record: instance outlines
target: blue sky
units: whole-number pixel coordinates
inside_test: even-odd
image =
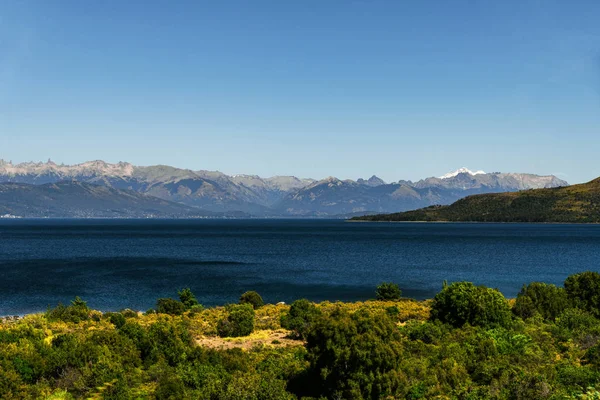
[[[471,0],[437,1],[276,1],[0,0],[0,157],[14,162],[49,159],[70,164],[98,158],[113,162],[122,160],[141,165],[165,164],[194,169],[265,175],[288,174],[317,178],[333,175],[342,178],[366,177],[375,174],[389,181],[439,175],[462,166],[489,171],[552,173],[573,183],[600,177],[600,1],[525,0],[496,2]]]

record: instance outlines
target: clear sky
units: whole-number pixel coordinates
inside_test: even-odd
[[[287,174],[317,178],[333,175],[342,178],[366,177],[375,174],[389,181],[439,175],[462,166],[486,171],[552,173],[574,184],[600,176],[600,0],[433,1],[321,0],[284,1],[118,0],[0,0],[0,158],[17,162],[35,160],[76,163],[94,159],[130,162],[141,165],[165,164],[194,169],[206,169],[266,176]]]

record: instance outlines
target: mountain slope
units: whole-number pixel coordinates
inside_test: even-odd
[[[434,206],[406,212],[383,215],[376,215],[353,218],[352,220],[375,221],[454,221],[465,222],[469,221],[478,222],[545,222],[600,223],[600,178],[588,183],[564,187],[545,189],[535,189],[519,192],[477,195],[464,198],[448,206]]]
[[[0,184],[0,215],[7,215],[32,218],[50,217],[55,218],[113,218],[117,217],[126,218],[173,218],[219,216],[212,213],[127,190],[122,190],[80,182],[68,181],[38,185],[15,183]]]
[[[331,177],[317,182],[289,195],[275,206],[279,212],[299,216],[317,216],[366,212],[390,212],[411,210],[437,204],[449,204],[467,196],[476,194],[515,191],[525,188],[553,187],[568,185],[554,176],[541,176],[526,174],[481,174],[473,175],[462,172],[447,178],[430,178],[414,183],[407,181],[390,184],[368,185],[349,180],[341,180]]]
[[[191,170],[162,165],[142,167],[123,162],[112,164],[101,161],[92,161],[70,166],[51,162],[14,164],[0,160],[0,182],[35,184],[55,183],[66,180],[74,180],[121,190],[129,190],[213,212],[230,212],[237,211],[261,217],[293,216],[306,217],[322,217],[371,212],[375,213],[405,211],[435,204],[449,204],[459,199],[472,194],[501,192],[535,188],[563,186],[568,184],[553,176],[540,176],[528,174],[513,174],[473,172],[465,168],[447,174],[440,178],[431,177],[417,182],[401,181],[389,184],[374,175],[370,179],[344,180],[329,178],[318,181],[287,176],[264,178],[254,175],[227,175],[219,171]]]

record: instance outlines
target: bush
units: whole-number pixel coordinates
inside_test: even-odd
[[[513,313],[521,318],[526,319],[539,315],[546,320],[552,321],[566,309],[571,305],[566,292],[563,288],[559,288],[554,285],[537,282],[533,282],[528,285],[523,287],[517,296],[515,304],[513,308]]]
[[[218,334],[222,337],[237,337],[250,335],[254,329],[254,322],[255,314],[254,310],[250,304],[240,304],[238,305],[231,305],[227,306],[227,310],[229,313],[228,317],[219,321],[217,327]]]
[[[264,302],[261,296],[255,291],[248,291],[243,294],[242,294],[240,298],[239,303],[242,304],[246,303],[252,305],[252,306],[255,310],[263,306]]]
[[[450,324],[456,327],[461,327],[467,323],[474,326],[492,327],[495,326],[507,326],[511,320],[511,312],[508,303],[502,294],[498,290],[485,287],[486,286],[476,286],[469,282],[457,282],[446,286],[434,297],[431,308],[431,319]]]
[[[312,328],[316,320],[321,314],[320,310],[312,303],[304,298],[293,302],[288,313],[283,315],[281,318],[280,323],[283,328],[293,331],[296,337],[301,339],[305,339]]]
[[[185,307],[186,310],[190,310],[193,307],[199,305],[199,303],[195,296],[189,288],[185,288],[179,291],[178,290],[178,295],[181,302]]]
[[[119,312],[126,318],[136,318],[138,317],[138,313],[128,308],[124,309]]]
[[[398,285],[394,283],[390,282],[385,282],[381,284],[376,288],[376,300],[399,300],[401,297],[401,291]]]
[[[591,313],[596,317],[600,317],[600,273],[588,271],[576,274],[570,276],[566,279],[564,284],[567,295],[574,303],[578,307]]]
[[[399,387],[399,375],[397,371],[401,360],[402,350],[398,329],[385,312],[373,313],[363,309],[351,314],[339,308],[328,317],[320,318],[308,336],[307,341],[308,358],[310,362],[310,374],[312,381],[309,386],[319,391],[316,395],[324,395],[328,398],[367,399],[393,398]]]
[[[201,313],[204,309],[204,308],[202,305],[198,304],[193,306],[192,306],[189,311],[189,316],[194,316],[197,314]]]
[[[431,322],[409,321],[402,329],[409,339],[415,341],[419,340],[427,344],[435,343],[442,338],[448,329],[447,326],[445,326],[438,321]]]
[[[157,300],[157,312],[159,313],[173,315],[181,315],[185,310],[185,306],[182,302],[169,298],[162,298]]]
[[[90,319],[90,310],[87,306],[87,303],[77,296],[72,302],[70,306],[59,305],[53,309],[48,310],[46,313],[46,318],[51,321],[58,321],[78,323],[82,321]]]
[[[123,314],[119,313],[106,313],[105,312],[104,317],[108,318],[111,323],[118,329],[122,327],[126,322],[126,320]]]

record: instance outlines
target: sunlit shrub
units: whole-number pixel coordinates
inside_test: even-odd
[[[469,282],[457,282],[450,285],[446,286],[434,297],[431,308],[431,318],[434,320],[439,320],[444,323],[448,323],[456,327],[460,327],[466,324],[488,327],[497,326],[505,326],[509,324],[511,320],[511,314],[508,303],[502,294],[498,290],[489,288],[482,286],[476,286]]]

